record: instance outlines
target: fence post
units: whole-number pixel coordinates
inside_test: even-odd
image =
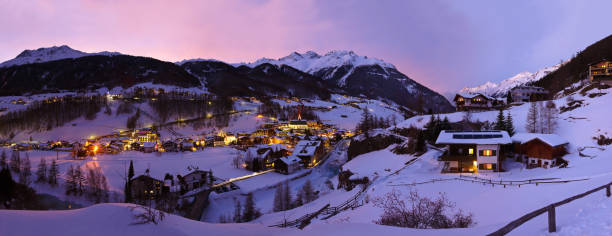
[[[555,206],[551,204],[548,208],[548,224],[549,232],[556,232],[556,225],[555,210]]]
[[[606,196],[609,197],[611,196],[611,188],[610,184],[606,186]]]

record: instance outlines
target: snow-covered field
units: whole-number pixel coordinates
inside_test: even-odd
[[[560,114],[556,133],[570,142],[568,155],[563,158],[570,162],[568,168],[528,169],[508,158],[504,164],[507,172],[475,174],[481,178],[496,180],[521,180],[541,178],[555,178],[559,180],[583,180],[574,182],[515,186],[494,186],[466,181],[452,180],[458,174],[441,174],[441,165],[436,159],[441,153],[436,150],[428,151],[406,167],[405,163],[416,156],[393,154],[389,148],[361,155],[344,164],[346,157],[345,149],[334,150],[328,161],[305,176],[290,181],[293,194],[308,180],[312,181],[316,190],[320,191],[318,199],[301,207],[282,212],[271,211],[275,184],[305,173],[301,172],[290,176],[274,173],[266,174],[236,183],[242,190],[211,195],[211,203],[201,219],[210,222],[218,222],[219,216],[232,214],[234,198],[244,201],[244,193],[253,192],[256,205],[264,215],[252,222],[240,224],[214,224],[191,221],[173,215],[159,226],[149,225],[128,226],[129,212],[124,205],[97,205],[81,210],[53,212],[0,211],[0,235],[38,235],[33,229],[5,226],[22,222],[45,222],[51,235],[77,235],[97,228],[83,226],[104,219],[105,214],[115,214],[118,221],[103,221],[98,223],[100,234],[133,235],[148,233],[157,228],[159,232],[188,235],[204,232],[221,235],[372,235],[376,234],[395,235],[482,235],[493,232],[513,220],[534,210],[602,185],[612,181],[612,150],[607,146],[598,146],[593,137],[612,134],[612,124],[609,120],[609,105],[612,100],[612,89],[602,91],[592,90],[584,96],[574,93],[573,100],[584,100],[582,107]],[[121,176],[132,159],[137,175],[149,168],[153,177],[162,178],[165,173],[185,175],[187,166],[196,166],[205,170],[212,169],[216,177],[229,178],[245,175],[252,172],[233,168],[230,162],[236,151],[230,148],[211,148],[200,152],[164,154],[160,156],[133,152],[101,156],[96,160],[79,161],[65,160],[60,155],[60,167],[64,170],[69,165],[97,165],[101,167],[114,190],[121,191],[123,184]],[[473,214],[476,225],[467,229],[421,230],[382,226],[372,223],[382,215],[382,210],[374,205],[372,200],[394,190],[407,194],[411,191],[418,191],[422,196],[435,197],[442,193],[460,209]],[[612,201],[601,191],[557,208],[556,213],[558,235],[612,235],[611,207]],[[327,204],[336,205],[352,197],[358,190],[347,191],[330,189],[324,182],[330,180],[333,186],[337,186],[337,178],[332,170],[341,165],[361,176],[369,176],[373,181],[365,193],[363,206],[342,212],[326,220],[316,219],[303,230],[270,228],[266,226],[286,220],[292,220],[317,210]],[[360,110],[350,106],[338,106],[351,100],[341,101],[343,96],[334,96],[333,102],[317,101],[304,105],[325,107],[336,106],[332,111],[317,111],[322,120],[328,120],[341,126],[354,127],[361,115]],[[547,235],[547,216],[543,214],[518,228],[509,235]],[[516,131],[525,132],[525,122],[529,104],[510,107]],[[374,114],[387,116],[400,115],[393,108],[381,103],[360,101],[357,106],[372,109]],[[422,126],[429,120],[429,116],[417,116],[401,122],[398,127]],[[498,111],[473,112],[472,121],[495,121]],[[35,167],[40,157],[55,158],[55,152],[32,152],[30,156]],[[258,125],[258,120],[249,113],[237,117],[237,123]],[[83,222],[69,232],[63,231],[61,222],[79,219]],[[463,119],[464,112],[440,115],[456,123]],[[568,104],[567,98],[554,100],[558,108]],[[413,185],[433,179],[447,179],[443,181]],[[587,94],[601,92],[608,94],[591,97]],[[579,149],[590,157],[579,156]],[[111,223],[117,227],[102,227]],[[346,114],[347,118],[337,118],[342,114]]]

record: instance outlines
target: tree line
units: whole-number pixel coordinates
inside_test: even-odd
[[[34,101],[29,104],[27,108],[10,112],[0,117],[0,135],[11,138],[14,136],[15,132],[24,131],[41,131],[50,130],[56,127],[59,127],[78,118],[82,117],[88,120],[92,120],[96,118],[96,114],[101,110],[101,108],[107,106],[105,97],[101,96],[84,96],[76,97],[66,96],[54,102],[44,101]]]

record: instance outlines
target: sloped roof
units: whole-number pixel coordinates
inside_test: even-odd
[[[297,143],[293,152],[295,156],[296,155],[305,156],[313,156],[316,150],[318,146],[319,147],[321,143],[320,141],[312,141],[302,140]]]
[[[512,141],[510,137],[506,131],[498,131],[500,130],[492,131],[461,131],[443,130],[438,137],[435,144],[510,144]]]
[[[489,100],[496,100],[496,98],[494,98],[485,94],[481,93],[457,93],[455,99],[458,96],[465,98],[470,98],[468,99],[474,98],[478,96],[481,96]]]
[[[289,156],[280,158],[281,161],[288,165],[299,163],[302,160],[299,157],[295,156],[291,155],[293,156]]]
[[[517,142],[523,144],[531,141],[537,139],[553,147],[569,143],[567,140],[555,134],[530,133],[518,133],[511,137],[513,142]]]

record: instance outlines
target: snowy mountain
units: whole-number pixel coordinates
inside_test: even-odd
[[[63,59],[85,57],[83,56],[102,55],[110,56],[117,55],[122,55],[117,52],[108,52],[88,53],[73,49],[65,45],[61,46],[56,46],[45,48],[41,48],[34,50],[25,50],[13,59],[4,62],[0,64],[0,67],[8,67],[18,65],[37,63],[59,60]]]
[[[426,111],[430,109],[437,112],[445,112],[454,110],[451,104],[441,95],[420,84],[398,71],[394,65],[379,59],[358,55],[352,51],[343,51],[339,50],[320,55],[311,51],[302,54],[294,52],[287,56],[277,59],[262,58],[252,63],[235,64],[234,66],[245,66],[253,68],[266,64],[292,67],[324,80],[330,88],[337,87],[352,96],[364,96],[375,99],[381,98],[386,99],[415,110],[422,109]],[[423,108],[418,102],[421,95],[423,99]]]
[[[538,81],[548,74],[556,70],[567,62],[563,62],[563,63],[548,67],[542,69],[534,73],[528,72],[522,72],[514,76],[504,80],[498,83],[492,82],[487,82],[479,86],[468,88],[467,87],[460,90],[459,92],[464,93],[483,93],[491,96],[500,97],[504,96],[510,90],[515,87],[527,84],[533,82]]]

